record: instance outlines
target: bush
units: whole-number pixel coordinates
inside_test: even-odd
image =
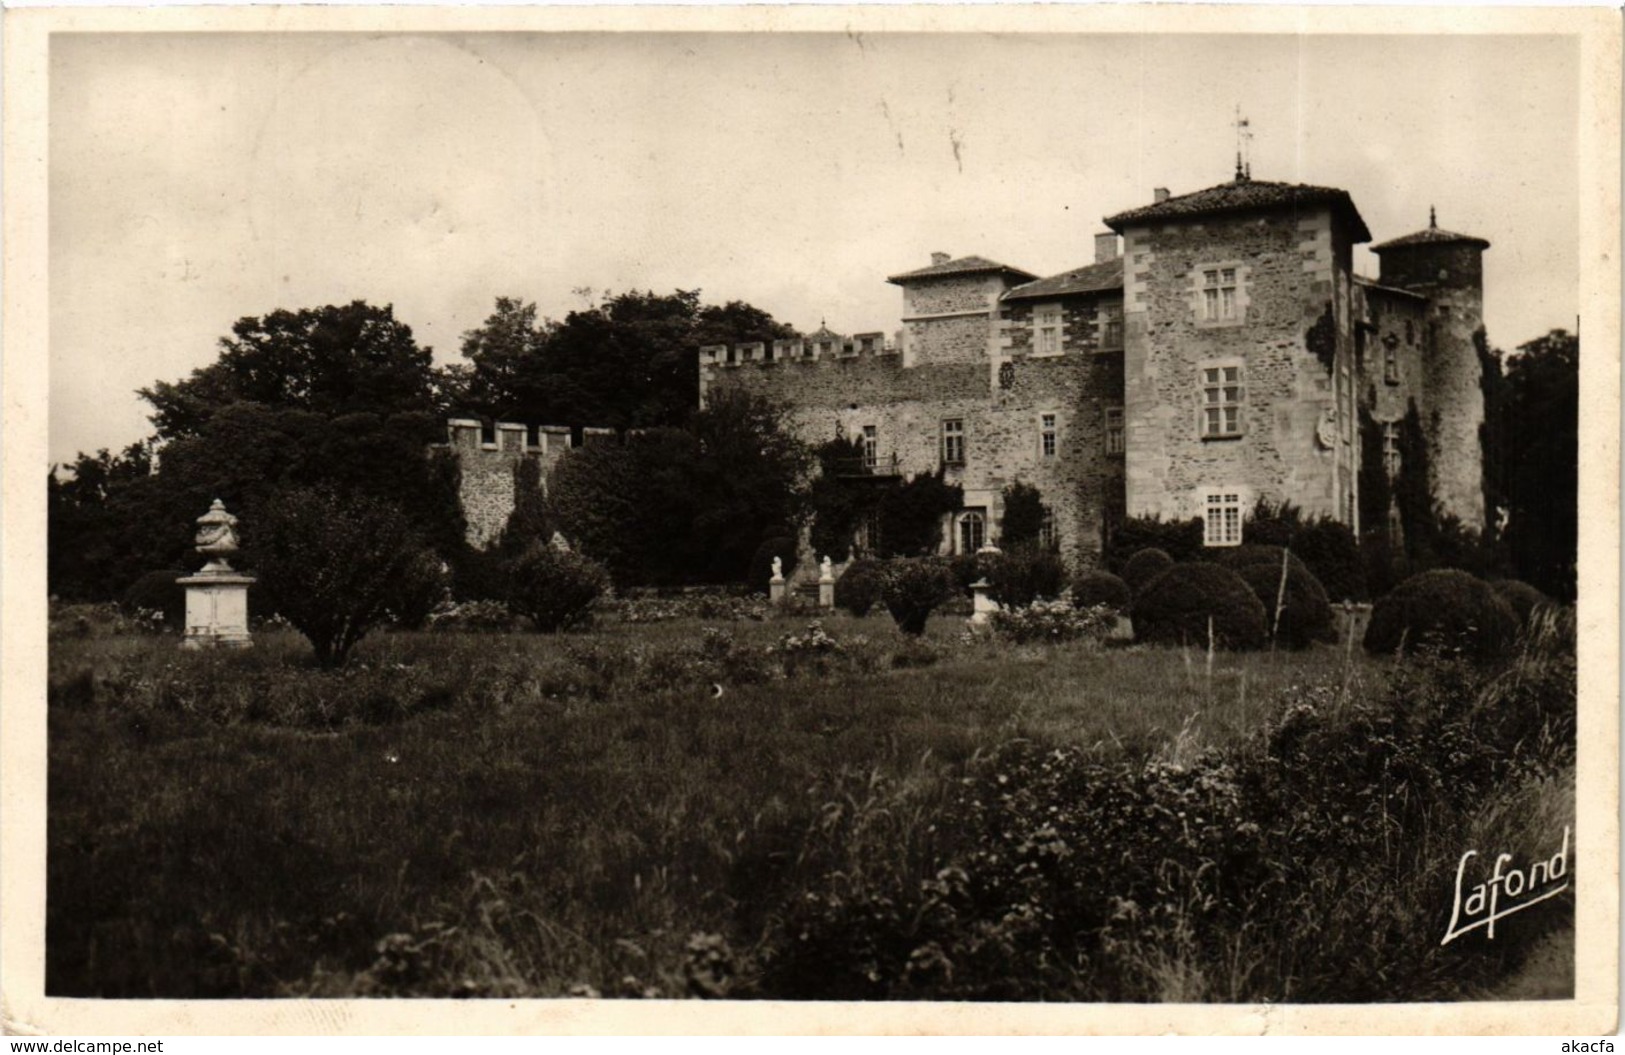
[[[389,605],[396,624],[405,629],[415,630],[423,628],[436,610],[451,600],[451,577],[448,566],[433,551],[425,550],[420,552],[408,574],[402,578]]]
[[[957,592],[968,599],[972,594],[971,585],[984,579],[991,581],[993,564],[996,553],[957,554],[947,559]]]
[[[169,569],[145,573],[127,589],[121,598],[120,607],[126,616],[136,616],[144,612],[159,612],[163,623],[167,628],[183,629],[185,617],[185,588],[177,584],[177,580],[187,574],[181,570]]]
[[[428,618],[427,625],[430,630],[452,632],[507,632],[513,630],[515,618],[504,603],[485,599],[458,602],[447,603],[438,607]]]
[[[913,635],[923,634],[927,619],[934,610],[955,595],[955,584],[946,561],[933,557],[893,559],[885,564],[880,597],[902,632]]]
[[[1127,519],[1112,532],[1107,558],[1107,568],[1127,578],[1124,572],[1128,559],[1140,550],[1151,548],[1160,549],[1176,561],[1182,562],[1191,559],[1200,553],[1204,547],[1205,530],[1203,521],[1199,518],[1181,521],[1163,521],[1158,517],[1136,517]]]
[[[1250,649],[1261,647],[1267,639],[1267,623],[1264,607],[1245,580],[1229,569],[1209,562],[1176,565],[1157,577],[1136,594],[1132,611],[1136,640],[1147,642],[1204,645],[1208,642],[1210,620],[1215,643],[1221,648]]]
[[[499,602],[505,600],[508,588],[506,569],[507,557],[495,546],[480,549],[464,544],[451,553],[448,561],[450,568],[450,587],[453,599],[458,602],[483,600]]]
[[[1521,626],[1527,626],[1534,611],[1541,606],[1549,606],[1554,604],[1553,600],[1535,587],[1521,580],[1503,579],[1490,583],[1491,587],[1500,598],[1509,605]]]
[[[988,569],[991,598],[1001,605],[1020,608],[1040,599],[1054,599],[1060,597],[1066,586],[1066,567],[1058,554],[1028,548],[989,556]]]
[[[1306,574],[1309,570],[1298,555],[1276,544],[1245,544],[1240,546],[1210,550],[1212,562],[1239,572],[1245,568],[1257,565],[1268,567],[1279,573],[1284,553],[1290,569]],[[1273,605],[1273,593],[1270,598],[1264,599],[1268,605]]]
[[[751,558],[747,583],[752,592],[768,594],[772,575],[772,562],[775,556],[781,558],[783,574],[787,581],[796,567],[798,556],[798,547],[795,538],[784,535],[779,535],[767,539],[759,545]]]
[[[1103,570],[1095,569],[1082,572],[1072,583],[1072,598],[1074,605],[1080,608],[1104,607],[1116,614],[1126,614],[1131,607],[1132,593],[1126,582],[1118,576]]]
[[[1289,502],[1276,506],[1261,499],[1243,524],[1243,543],[1287,547],[1322,584],[1330,601],[1362,601],[1368,597],[1366,560],[1352,531],[1347,525],[1328,516],[1306,519],[1298,508]]]
[[[540,632],[552,633],[590,623],[593,606],[609,585],[608,574],[602,566],[588,558],[544,544],[536,544],[509,565],[511,585],[508,604],[515,614],[529,618]]]
[[[1124,565],[1122,571],[1122,578],[1133,593],[1137,594],[1156,577],[1173,566],[1175,562],[1168,552],[1155,547],[1143,549],[1135,553]]]
[[[835,606],[857,617],[865,617],[880,600],[885,571],[880,561],[861,559],[851,563],[836,582],[834,596]]]
[[[1410,577],[1374,605],[1363,643],[1368,652],[1385,653],[1423,648],[1486,658],[1496,655],[1511,642],[1519,625],[1513,610],[1489,585],[1467,573],[1451,569],[1438,569]]]
[[[321,489],[284,489],[259,505],[255,515],[247,520],[247,556],[273,608],[311,641],[319,666],[342,666],[350,650],[372,629],[388,619],[390,603],[429,565],[407,519],[395,505],[376,498]]]
[[[1005,487],[1002,493],[1003,514],[1000,526],[1000,545],[1007,550],[1038,547],[1046,519],[1051,511],[1044,505],[1039,488],[1018,481]]]
[[[1019,644],[1040,642],[1057,643],[1081,639],[1101,640],[1111,630],[1115,620],[1111,611],[1105,607],[1077,607],[1066,599],[1056,600],[1037,600],[1020,607],[1002,607],[991,615],[990,625],[994,633],[1002,639]]]
[[[1304,649],[1317,640],[1332,643],[1337,640],[1332,611],[1324,589],[1312,574],[1300,566],[1288,565],[1284,597],[1281,592],[1281,565],[1259,562],[1243,566],[1238,572],[1264,606],[1267,632],[1276,641],[1292,649]],[[1276,606],[1279,600],[1283,603],[1277,620]]]

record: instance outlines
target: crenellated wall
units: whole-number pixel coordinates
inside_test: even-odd
[[[540,477],[545,490],[547,477],[560,456],[572,446],[570,428],[555,426],[530,427],[522,424],[500,423],[488,429],[475,419],[453,419],[447,422],[447,445],[459,462],[459,496],[467,526],[466,541],[479,548],[491,543],[501,533],[515,506],[516,476],[519,465],[527,460],[539,461]],[[592,430],[613,434],[613,430]]]

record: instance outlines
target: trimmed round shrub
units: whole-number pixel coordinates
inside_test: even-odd
[[[185,620],[185,588],[177,584],[177,580],[188,573],[175,568],[144,573],[126,590],[121,599],[120,606],[124,613],[132,616],[142,611],[155,611],[161,613],[165,627],[180,629]]]
[[[1264,607],[1250,586],[1236,572],[1216,564],[1201,562],[1172,566],[1135,594],[1132,613],[1136,641],[1207,646],[1210,622],[1216,646],[1238,650],[1260,648],[1268,638]]]
[[[917,636],[923,634],[927,620],[933,611],[952,597],[957,589],[947,561],[934,557],[897,559],[887,562],[884,567],[881,591],[881,599],[903,633]]]
[[[1368,652],[1380,654],[1403,650],[1436,649],[1487,658],[1509,646],[1517,630],[1517,618],[1513,610],[1488,584],[1460,570],[1439,569],[1411,576],[1375,604],[1365,633],[1364,646]]]
[[[1174,560],[1166,551],[1155,547],[1149,547],[1135,552],[1124,565],[1121,577],[1136,594],[1160,574],[1174,566]]]
[[[1552,599],[1535,587],[1520,580],[1504,579],[1490,583],[1491,587],[1499,597],[1509,605],[1521,626],[1526,626],[1533,611],[1538,607],[1551,605],[1555,603]]]
[[[593,606],[609,586],[608,572],[596,562],[577,553],[559,550],[544,544],[533,546],[509,564],[510,586],[508,606],[515,614],[529,618],[539,631],[551,633],[590,623]]]
[[[1323,587],[1308,570],[1288,564],[1284,597],[1281,593],[1281,569],[1279,563],[1258,562],[1243,566],[1237,572],[1253,591],[1264,608],[1267,638],[1273,629],[1275,642],[1293,649],[1304,649],[1317,640],[1332,643],[1337,639],[1332,610]],[[1277,624],[1276,619],[1277,600],[1283,602]]]
[[[774,557],[781,558],[784,577],[788,580],[797,565],[798,547],[795,538],[781,535],[766,539],[757,548],[751,558],[747,582],[751,591],[764,594],[768,593],[772,574],[772,562]]]
[[[864,617],[880,602],[884,575],[884,567],[881,562],[870,559],[861,559],[850,563],[835,583],[834,600],[836,606],[856,617]]]
[[[1132,603],[1132,593],[1126,582],[1118,576],[1103,570],[1089,570],[1080,574],[1072,583],[1072,597],[1074,605],[1080,608],[1104,606],[1119,614],[1128,613]]]
[[[1025,548],[1011,552],[989,555],[988,570],[991,598],[1001,605],[1016,608],[1027,607],[1037,600],[1059,598],[1067,585],[1065,564],[1057,553]]]

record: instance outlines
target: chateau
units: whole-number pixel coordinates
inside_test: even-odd
[[[1443,511],[1474,525],[1484,520],[1479,430],[1484,414],[1475,334],[1482,326],[1482,239],[1429,227],[1373,246],[1381,265],[1376,280],[1353,274],[1352,248],[1373,239],[1349,194],[1341,189],[1254,180],[1240,171],[1232,182],[1177,196],[1158,188],[1151,203],[1111,215],[1095,239],[1094,262],[1048,278],[982,257],[934,253],[930,265],[888,277],[903,292],[902,330],[841,336],[822,330],[804,339],[700,349],[700,401],[728,388],[759,393],[789,405],[800,437],[815,444],[837,435],[861,439],[870,471],[908,476],[940,469],[965,493],[963,507],[944,528],[944,551],[965,553],[997,540],[1003,488],[1018,481],[1037,487],[1053,518],[1045,528],[1070,561],[1090,561],[1123,516],[1202,517],[1209,546],[1239,544],[1242,518],[1257,500],[1290,501],[1310,515],[1330,514],[1358,531],[1361,411],[1383,431],[1385,471],[1397,476],[1400,423],[1414,408],[1426,438],[1428,483]]]
[[[1482,238],[1428,227],[1372,246],[1381,266],[1375,280],[1353,273],[1353,247],[1373,240],[1348,191],[1252,179],[1239,168],[1233,181],[1180,196],[1158,188],[1151,203],[1106,216],[1091,263],[1048,278],[979,256],[933,255],[929,265],[888,277],[902,292],[902,329],[843,336],[822,329],[802,339],[700,348],[698,401],[725,390],[754,392],[788,405],[797,434],[812,445],[840,436],[861,441],[869,472],[904,477],[940,471],[963,490],[963,507],[943,524],[943,552],[967,552],[998,541],[1003,489],[1018,481],[1037,487],[1052,517],[1044,530],[1071,562],[1089,563],[1124,516],[1203,519],[1209,546],[1239,544],[1243,517],[1257,500],[1290,501],[1310,515],[1331,515],[1360,532],[1361,417],[1382,433],[1383,469],[1391,480],[1400,474],[1400,424],[1410,415],[1422,425],[1429,489],[1444,512],[1476,526],[1484,521],[1479,430],[1484,414],[1475,336],[1482,326]],[[570,444],[569,430],[452,420],[449,443],[459,458],[470,542],[495,537],[513,506],[516,462],[537,459],[542,477]],[[586,429],[584,443],[613,440],[608,430]]]

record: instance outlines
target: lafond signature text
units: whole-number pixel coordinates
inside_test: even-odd
[[[1549,859],[1532,861],[1526,869],[1507,869],[1513,855],[1504,853],[1497,856],[1486,880],[1466,888],[1470,860],[1479,856],[1478,850],[1469,850],[1460,859],[1455,880],[1454,899],[1450,923],[1441,945],[1446,944],[1480,927],[1486,928],[1486,937],[1493,940],[1497,921],[1557,895],[1569,888],[1568,857],[1572,829],[1565,826],[1560,850]]]

